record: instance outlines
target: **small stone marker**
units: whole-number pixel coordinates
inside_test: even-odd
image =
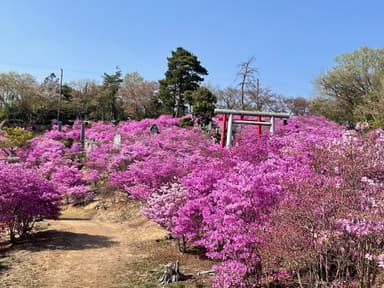
[[[87,156],[91,151],[97,147],[96,142],[94,139],[90,138],[85,138],[84,145],[84,149],[86,153]]]
[[[120,147],[121,143],[121,136],[120,134],[116,134],[113,139],[113,144],[114,148],[116,148]]]
[[[152,134],[159,134],[160,132],[156,124],[152,124],[150,128],[151,135]]]

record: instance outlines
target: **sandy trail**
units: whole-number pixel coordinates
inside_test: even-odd
[[[129,287],[130,278],[136,271],[126,271],[133,264],[145,260],[152,249],[157,244],[156,239],[161,239],[167,233],[157,225],[148,221],[142,216],[135,219],[122,223],[103,222],[95,220],[65,220],[44,222],[49,225],[47,230],[40,232],[28,243],[16,245],[8,254],[10,258],[10,268],[0,273],[0,287],[19,287],[38,288],[47,287],[51,288],[66,287],[70,288],[93,287]]]

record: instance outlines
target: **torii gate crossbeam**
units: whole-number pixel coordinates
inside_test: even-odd
[[[232,128],[233,124],[258,125],[258,136],[261,137],[261,126],[269,126],[271,135],[273,135],[275,130],[275,118],[288,118],[291,116],[287,113],[264,112],[256,111],[235,110],[227,109],[214,109],[215,114],[223,114],[222,123],[221,146],[224,147],[230,147],[232,140]],[[244,116],[257,116],[257,120],[244,120]],[[262,117],[269,117],[269,121],[262,121]],[[238,115],[242,118],[238,119],[234,119],[234,115]]]

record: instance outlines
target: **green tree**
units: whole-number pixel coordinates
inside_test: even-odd
[[[127,73],[124,77],[123,85],[136,84],[140,84],[145,82],[144,78],[136,71],[133,72],[129,73]]]
[[[192,94],[193,111],[192,114],[198,121],[199,125],[208,125],[211,121],[211,120],[214,115],[215,104],[217,100],[216,96],[206,87],[198,87]]]
[[[48,93],[49,92],[55,95],[59,93],[59,88],[60,84],[59,83],[60,79],[58,77],[57,78],[55,73],[51,73],[50,75],[45,78],[42,84],[42,87],[43,85],[46,89]]]
[[[14,72],[0,73],[0,120],[7,120],[9,124],[13,121],[19,121],[19,124],[36,122],[40,116],[38,112],[42,110],[42,107],[49,106],[50,102],[45,98],[39,85],[31,74],[19,74]]]
[[[343,110],[339,107],[338,108],[337,102],[335,99],[331,98],[320,97],[316,97],[310,101],[309,106],[309,114],[320,115],[321,115],[331,120],[339,122],[345,122],[344,120],[340,121],[343,114]]]
[[[46,101],[46,105],[44,104],[41,106],[38,112],[39,116],[38,122],[46,124],[50,122],[52,119],[56,119],[61,118],[60,114],[61,106],[60,84],[60,80],[55,73],[52,73],[46,77],[43,82],[40,86],[40,92],[41,100]]]
[[[140,120],[144,118],[155,118],[159,116],[160,105],[156,95],[156,91],[158,90],[158,83],[154,81],[147,81],[137,72],[134,72],[125,74],[124,80],[122,84],[118,93],[122,100],[124,112],[131,118],[136,120]]]
[[[63,84],[61,88],[61,92],[62,98],[66,101],[67,101],[71,100],[72,96],[73,91],[74,92],[72,87],[71,87],[67,84]]]
[[[309,111],[309,106],[310,102],[308,99],[301,97],[289,97],[284,99],[284,102],[287,107],[287,111],[288,111],[293,115],[298,115],[302,116],[308,113]]]
[[[72,82],[68,84],[71,88],[71,97],[68,103],[68,110],[72,111],[76,116],[82,119],[87,118],[91,118],[97,120],[102,118],[99,118],[100,113],[97,113],[98,107],[96,107],[102,103],[98,101],[101,99],[102,92],[101,94],[102,87],[94,81],[88,80],[77,80]],[[103,108],[100,109],[103,110]]]
[[[336,121],[352,124],[362,118],[369,118],[373,115],[361,115],[362,108],[368,103],[376,102],[375,98],[384,98],[377,95],[383,95],[384,63],[384,49],[374,49],[367,47],[363,47],[355,52],[343,54],[335,58],[335,63],[334,67],[316,80],[317,85],[323,102],[316,100],[316,105],[311,105],[318,107],[320,111],[325,110],[318,105],[322,103],[327,106],[327,100],[332,101],[335,106],[334,111],[340,111],[333,115]]]
[[[174,117],[179,117],[185,115],[185,93],[188,91],[194,91],[198,88],[200,83],[204,80],[203,75],[208,75],[207,71],[200,63],[197,57],[183,48],[179,47],[174,51],[172,51],[172,56],[167,58],[168,62],[168,69],[165,74],[165,78],[159,81],[160,85],[158,96],[165,110],[165,112],[170,114]]]
[[[364,103],[356,108],[354,112],[355,117],[359,121],[368,121],[371,128],[384,128],[384,76],[381,80],[381,87],[375,91],[369,94],[368,99],[365,99]]]
[[[99,100],[101,100],[101,103],[98,103],[102,109],[102,120],[110,121],[111,120],[115,121],[120,120],[121,116],[121,101],[118,101],[117,92],[119,91],[120,85],[123,81],[121,77],[121,71],[118,67],[114,74],[110,74],[104,73],[103,80],[102,90],[102,94]]]

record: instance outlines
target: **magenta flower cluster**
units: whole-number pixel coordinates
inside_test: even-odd
[[[19,164],[10,164],[0,161],[0,227],[7,231],[10,237],[11,242],[15,241],[17,237],[24,237],[32,230],[35,221],[44,218],[56,219],[59,214],[61,196],[59,192],[55,190],[54,185],[49,181],[41,177],[36,169],[29,169],[23,165]]]

